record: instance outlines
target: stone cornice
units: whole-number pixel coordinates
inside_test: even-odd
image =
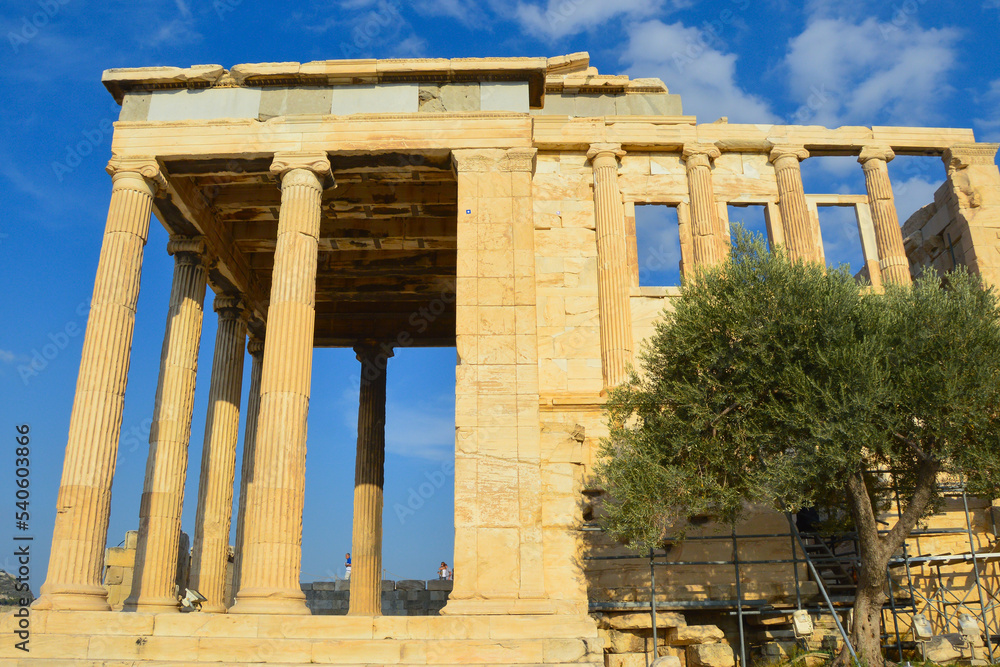
[[[452,151],[452,158],[457,172],[488,172],[492,171],[511,172],[533,172],[537,148],[512,148],[507,150],[501,149],[460,149]]]

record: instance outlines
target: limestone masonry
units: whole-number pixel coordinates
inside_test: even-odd
[[[763,512],[738,529],[738,544],[713,538],[674,546],[656,571],[657,627],[649,615],[650,563],[615,545],[594,527],[601,494],[589,480],[603,426],[605,390],[619,382],[678,287],[640,285],[635,210],[643,204],[676,208],[682,273],[725,260],[730,246],[729,206],[763,206],[770,243],[784,245],[794,257],[824,260],[818,207],[839,206],[854,210],[870,284],[906,283],[920,266],[966,264],[992,285],[1000,285],[1000,182],[993,144],[977,143],[970,129],[698,124],[659,80],[601,75],[578,53],[552,58],[357,60],[107,70],[103,83],[122,107],[112,141],[110,202],[72,412],[47,577],[32,611],[30,656],[3,642],[0,663],[58,665],[323,664],[386,665],[645,665],[647,651],[675,656],[688,667],[733,665],[741,637],[732,609],[771,610],[745,623],[750,642],[794,644],[789,615],[800,604],[817,607],[819,586],[792,547],[785,516]],[[381,581],[385,384],[394,347],[456,346],[455,585]],[[354,514],[354,575],[349,583],[299,583],[312,349],[353,347],[362,369]],[[168,230],[174,266],[143,492],[135,501],[138,531],[121,549],[107,549],[109,511],[144,252],[152,214]],[[911,540],[909,556],[957,555],[953,560],[906,563],[916,608],[930,616],[938,634],[953,631],[946,607],[927,601],[943,589],[965,591],[963,604],[974,605],[979,584],[997,589],[996,559],[958,556],[996,551],[992,502],[955,496],[928,527],[961,528]],[[946,178],[932,201],[907,221],[898,220],[887,164],[898,154],[943,159]],[[799,164],[829,156],[855,156],[867,191],[847,195],[805,192]],[[188,462],[198,361],[212,364],[202,461]],[[188,546],[180,526],[187,470],[199,470],[196,524]],[[206,596],[201,612],[179,613],[177,583]],[[214,351],[198,350],[207,308],[219,319]],[[992,607],[984,603],[971,612],[988,634],[997,626]],[[243,459],[237,472],[240,409],[247,413]],[[817,628],[811,642],[839,641],[830,624]],[[244,348],[250,353],[250,388],[242,388]],[[230,516],[236,475],[240,478],[237,516]],[[0,625],[7,636],[17,624],[7,615]],[[694,536],[720,535],[709,525]],[[904,587],[902,564],[892,578]]]

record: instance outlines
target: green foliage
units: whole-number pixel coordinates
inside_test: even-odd
[[[612,392],[607,406],[610,429],[597,475],[611,499],[607,504],[606,527],[613,535],[638,547],[658,545],[666,534],[681,534],[688,518],[709,513],[734,522],[749,503],[789,509],[843,501],[847,476],[875,469],[894,469],[905,505],[921,464],[939,460],[946,470],[963,473],[977,492],[995,492],[1000,481],[1000,316],[995,295],[964,270],[940,278],[928,273],[911,287],[891,287],[881,296],[858,284],[845,269],[830,270],[818,264],[790,261],[782,251],[768,252],[763,240],[739,229],[731,260],[686,282],[672,312],[667,311],[641,353],[641,369]],[[868,484],[876,508],[885,503],[891,490],[886,484]]]

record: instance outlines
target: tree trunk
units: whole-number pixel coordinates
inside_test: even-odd
[[[899,519],[884,535],[879,535],[878,526],[870,496],[862,474],[858,473],[848,478],[846,488],[848,501],[858,534],[860,567],[854,605],[854,623],[849,637],[860,662],[867,667],[884,667],[885,663],[881,648],[881,613],[883,605],[887,600],[887,566],[891,557],[901,546],[925,511],[932,496],[940,465],[935,459],[922,462],[918,471],[915,489]],[[845,646],[833,665],[837,667],[851,664],[850,654]]]

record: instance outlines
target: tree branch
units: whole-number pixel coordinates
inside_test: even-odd
[[[884,545],[890,554],[899,548],[924,513],[933,493],[941,466],[940,461],[929,459],[919,467],[915,488],[905,508],[896,523],[882,539]]]
[[[931,463],[934,459],[923,451],[916,443],[899,433],[894,433],[893,435],[913,450],[917,454],[920,459],[926,463]]]

